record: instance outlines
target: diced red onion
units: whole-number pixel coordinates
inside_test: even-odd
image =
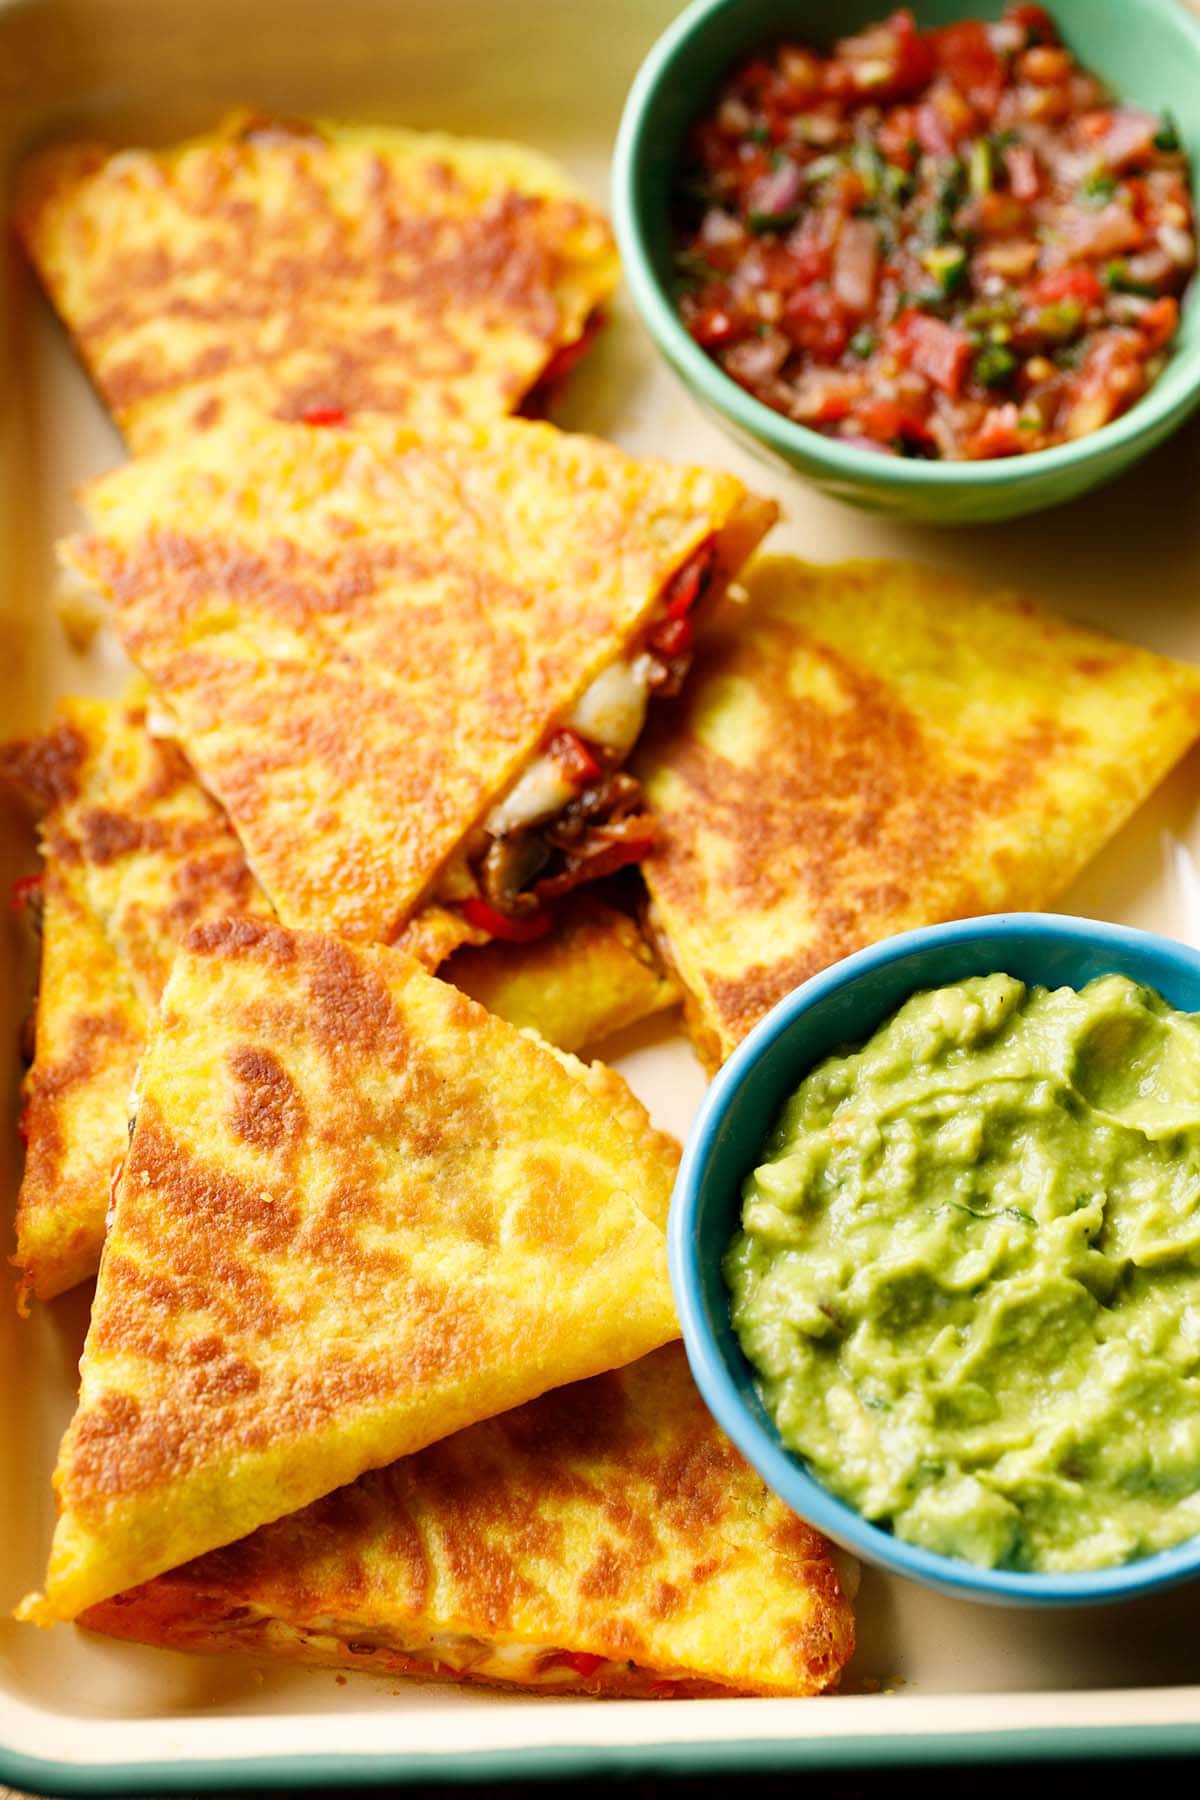
[[[738,378],[750,381],[768,380],[779,372],[789,353],[790,345],[782,333],[770,332],[761,337],[745,341],[732,347],[724,356],[724,363],[729,372]]]
[[[728,245],[740,240],[743,235],[743,230],[737,219],[720,207],[713,207],[706,211],[700,229],[701,240],[706,246],[713,247]]]
[[[1133,109],[1121,108],[1113,112],[1110,125],[1098,147],[1106,165],[1112,170],[1119,171],[1133,162],[1147,157],[1153,149],[1153,138],[1161,126],[1153,116]]]
[[[860,315],[865,315],[873,309],[879,262],[879,237],[876,229],[869,221],[851,218],[845,221],[839,234],[834,257],[832,283],[835,294],[845,307]]]
[[[784,215],[792,211],[801,197],[803,190],[803,178],[799,166],[790,159],[786,159],[752,185],[748,199],[749,211],[768,216]]]

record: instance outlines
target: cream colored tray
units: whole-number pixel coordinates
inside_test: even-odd
[[[1195,1588],[1120,1610],[1043,1616],[958,1605],[868,1571],[859,1601],[859,1647],[843,1695],[812,1701],[699,1701],[674,1705],[500,1696],[194,1658],[0,1622],[0,1778],[22,1787],[97,1793],[519,1776],[558,1770],[772,1768],[909,1760],[1200,1749],[1200,1652]],[[220,108],[236,102],[516,137],[559,155],[602,198],[609,149],[629,77],[673,8],[670,0],[256,0],[0,0],[0,141],[8,174],[26,148],[48,137],[93,130],[161,141],[207,125]],[[1200,662],[1200,509],[1196,507],[1200,421],[1121,483],[1070,508],[1017,525],[943,535],[868,519],[750,461],[710,426],[656,359],[624,303],[601,346],[578,374],[560,423],[601,433],[630,448],[731,467],[781,500],[785,518],[770,544],[819,558],[882,553],[1023,586],[1073,616]],[[54,537],[75,523],[71,485],[121,456],[117,439],[15,256],[3,272],[5,367],[0,394],[0,533],[0,731],[38,726],[59,691],[113,689],[121,657],[105,637],[83,659],[68,650],[52,610]],[[88,1297],[75,1294],[23,1322],[0,1303],[0,1611],[39,1579],[52,1524],[48,1476],[72,1399]],[[1198,757],[1189,759],[1062,903],[1064,908],[1200,939]],[[683,1134],[702,1089],[701,1075],[672,1021],[609,1048],[663,1123]],[[14,928],[0,930],[3,1039],[13,1050],[29,984]],[[9,818],[0,841],[0,893],[32,862],[25,833]],[[0,1180],[15,1189],[16,1054],[0,1135]]]

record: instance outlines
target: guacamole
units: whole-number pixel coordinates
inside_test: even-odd
[[[1166,1548],[1200,1532],[1200,1017],[1175,1012],[1156,994],[1117,974],[1053,992],[996,973],[914,996],[860,1049],[828,1057],[796,1089],[744,1189],[742,1225],[724,1260],[734,1327],[783,1439],[833,1492],[904,1540],[981,1565],[1060,1572],[1104,1567]]]

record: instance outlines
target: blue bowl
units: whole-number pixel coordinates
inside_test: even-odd
[[[842,1045],[863,1041],[915,991],[1002,971],[1033,985],[1080,987],[1102,974],[1118,972],[1157,991],[1176,1009],[1200,1013],[1200,954],[1159,936],[1093,921],[1043,914],[1014,914],[964,920],[905,933],[861,951],[811,979],[779,1003],[745,1040],[714,1080],[689,1135],[672,1202],[669,1232],[671,1278],[692,1373],[712,1414],[760,1475],[792,1509],[864,1560],[954,1596],[1010,1605],[1063,1606],[1105,1602],[1145,1594],[1200,1574],[1200,1536],[1162,1553],[1098,1571],[1054,1575],[987,1569],[908,1545],[833,1496],[780,1441],[733,1332],[721,1258],[740,1221],[741,1187],[786,1099],[815,1063]]]

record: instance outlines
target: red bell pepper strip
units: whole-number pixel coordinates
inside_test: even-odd
[[[694,632],[691,620],[685,616],[666,618],[648,633],[646,642],[649,648],[668,659],[685,653],[691,649],[694,639]]]
[[[22,877],[13,882],[10,894],[10,909],[14,912],[23,912],[34,898],[41,892],[44,884],[44,875],[40,872]]]
[[[501,941],[517,943],[533,942],[547,935],[554,927],[554,915],[550,909],[544,907],[534,912],[512,916],[502,913],[480,897],[470,896],[462,902],[461,910],[467,923]]]
[[[710,538],[702,544],[672,577],[665,588],[663,597],[666,615],[670,620],[679,619],[690,610],[698,598],[711,573],[715,555],[715,542]]]
[[[584,1678],[591,1676],[607,1659],[603,1656],[591,1653],[560,1650],[548,1654],[540,1659],[539,1667],[543,1672],[558,1667],[569,1668]]]
[[[342,408],[330,405],[312,407],[302,414],[300,422],[313,427],[341,427],[348,424],[348,416]]]

